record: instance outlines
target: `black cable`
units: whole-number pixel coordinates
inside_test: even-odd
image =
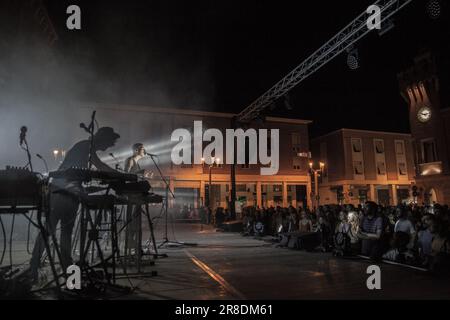
[[[9,252],[10,264],[11,270],[13,266],[12,251],[12,239],[13,233],[15,222],[15,214],[13,214],[10,234],[9,245]]]
[[[7,238],[6,236],[6,232],[3,221],[0,214],[0,222],[2,230],[3,238],[4,245],[3,246],[2,255],[0,261],[0,265],[4,264],[3,263],[4,257],[6,253],[7,248],[6,245]]]
[[[27,239],[27,245],[26,247],[28,254],[32,254],[32,253],[29,246],[30,242],[31,230],[31,221],[33,218],[33,216],[34,212],[32,212],[30,216],[30,220],[28,222]]]

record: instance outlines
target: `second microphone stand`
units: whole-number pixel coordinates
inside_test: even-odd
[[[170,244],[179,245],[193,245],[195,246],[196,244],[177,241],[173,241],[169,240],[168,235],[168,216],[169,192],[173,199],[175,199],[175,196],[173,192],[170,188],[170,186],[168,182],[165,178],[160,168],[156,162],[154,158],[155,156],[147,153],[147,155],[151,158],[153,163],[157,169],[160,177],[163,182],[165,186],[165,195],[164,206],[165,222],[165,226],[164,237],[162,243],[157,247],[160,248],[165,245],[172,245]]]

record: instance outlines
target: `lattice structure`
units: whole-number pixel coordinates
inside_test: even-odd
[[[341,53],[361,39],[371,31],[367,26],[367,20],[369,17],[365,10],[362,14],[341,30],[332,38],[306,59],[298,66],[265,93],[238,114],[238,120],[242,122],[250,121],[254,119],[267,107],[271,105],[274,101],[283,96],[293,88],[336,57]],[[380,6],[381,14],[381,23],[386,22],[400,10],[414,0],[380,0],[373,4]]]

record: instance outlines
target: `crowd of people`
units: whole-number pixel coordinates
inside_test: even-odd
[[[236,220],[236,215],[234,215],[229,209],[221,207],[216,208],[213,212],[209,207],[201,206],[198,208],[190,207],[185,205],[175,209],[175,218],[178,220],[199,220],[203,224],[212,225],[219,228],[224,222]]]
[[[336,255],[347,256],[364,255],[376,261],[388,260],[421,267],[440,272],[450,272],[450,208],[446,205],[412,205],[382,206],[372,202],[367,202],[363,205],[356,206],[350,205],[328,205],[320,206],[315,210],[290,206],[285,208],[279,206],[266,208],[245,207],[236,218],[230,210],[220,207],[213,211],[207,207],[193,208],[184,207],[179,209],[178,219],[198,219],[203,224],[208,224],[219,228],[226,222],[242,218],[243,224],[243,235],[262,236],[268,235],[279,237],[284,234],[295,233],[300,240],[301,249],[316,251],[331,252]]]
[[[383,207],[371,201],[357,207],[350,205],[329,205],[321,206],[315,211],[301,208],[297,209],[291,206],[287,208],[278,207],[262,208],[248,207],[243,210],[244,235],[268,235],[279,236],[294,231],[300,239],[308,240],[310,250],[311,235],[317,239],[313,247],[314,250],[328,251],[341,256],[364,255],[376,261],[384,259],[426,268],[438,272],[450,271],[450,247],[449,243],[450,227],[449,219],[450,211],[448,207],[437,204],[430,206],[404,205]]]

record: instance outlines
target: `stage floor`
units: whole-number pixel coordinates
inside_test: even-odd
[[[169,239],[198,244],[195,246],[167,246],[161,249],[159,253],[166,253],[169,257],[157,259],[154,266],[145,266],[145,272],[157,271],[158,275],[153,277],[146,277],[134,275],[127,279],[120,279],[119,284],[132,285],[136,288],[131,294],[111,296],[115,299],[201,299],[205,300],[224,299],[446,299],[450,298],[450,279],[437,279],[423,272],[393,265],[381,264],[381,290],[368,290],[366,284],[367,277],[366,270],[371,262],[364,260],[334,258],[331,253],[310,253],[277,247],[271,243],[234,233],[216,232],[214,228],[194,224],[181,223],[168,226]],[[163,237],[163,225],[162,220],[156,227],[156,236],[159,243]],[[25,259],[24,250],[16,253]]]

